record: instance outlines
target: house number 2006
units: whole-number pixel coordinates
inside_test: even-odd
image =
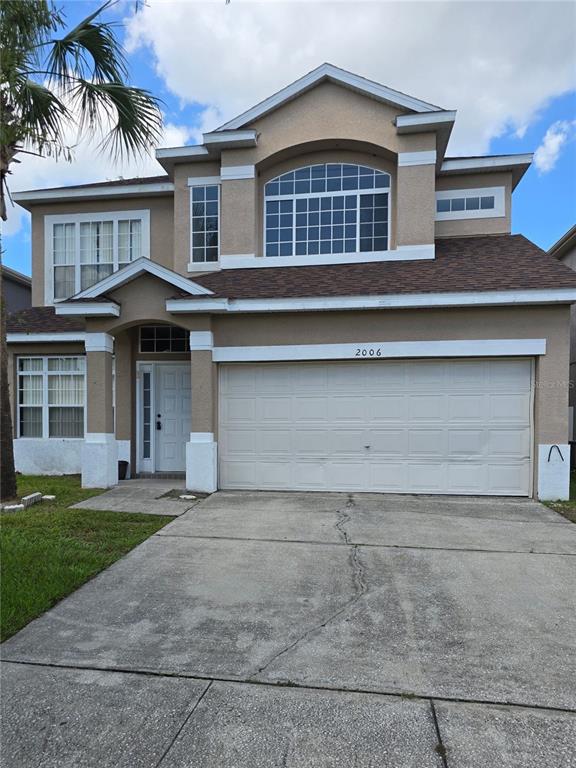
[[[381,357],[382,353],[380,348],[357,348],[355,354],[356,357]]]

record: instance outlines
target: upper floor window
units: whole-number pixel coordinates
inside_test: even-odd
[[[389,201],[390,175],[378,170],[353,164],[328,163],[309,166],[285,173],[269,181],[265,186],[265,256],[281,256],[387,251],[389,240]]]
[[[194,184],[191,188],[191,246],[193,263],[210,263],[217,262],[219,257],[219,184]]]
[[[19,357],[18,362],[18,436],[40,438],[80,438],[84,437],[85,375],[85,357],[48,357]]]
[[[149,211],[128,211],[109,213],[60,215],[46,217],[46,281],[48,302],[66,299],[87,288],[142,256],[149,257]]]
[[[436,193],[436,220],[483,218],[501,217],[505,215],[505,192],[504,187],[496,187],[492,188],[484,188],[440,191]]]
[[[176,326],[166,325],[160,326],[142,326],[140,329],[140,352],[187,352],[189,349],[189,332],[182,328]]]

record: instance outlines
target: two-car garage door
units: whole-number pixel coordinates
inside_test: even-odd
[[[477,360],[304,362],[221,365],[220,377],[220,487],[232,489],[325,490],[463,494],[529,495],[531,442],[531,360]]]

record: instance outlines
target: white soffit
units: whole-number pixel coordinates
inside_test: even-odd
[[[164,194],[173,194],[175,185],[171,182],[159,182],[157,183],[149,183],[105,186],[78,188],[72,187],[65,187],[57,189],[23,191],[13,193],[12,197],[14,201],[19,203],[64,200],[101,198],[138,196]]]

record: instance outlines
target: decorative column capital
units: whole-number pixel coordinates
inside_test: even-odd
[[[213,351],[213,335],[211,331],[190,331],[189,341],[190,351]]]
[[[86,352],[107,352],[112,354],[114,349],[114,337],[106,333],[100,332],[89,332],[85,334],[85,348]]]

